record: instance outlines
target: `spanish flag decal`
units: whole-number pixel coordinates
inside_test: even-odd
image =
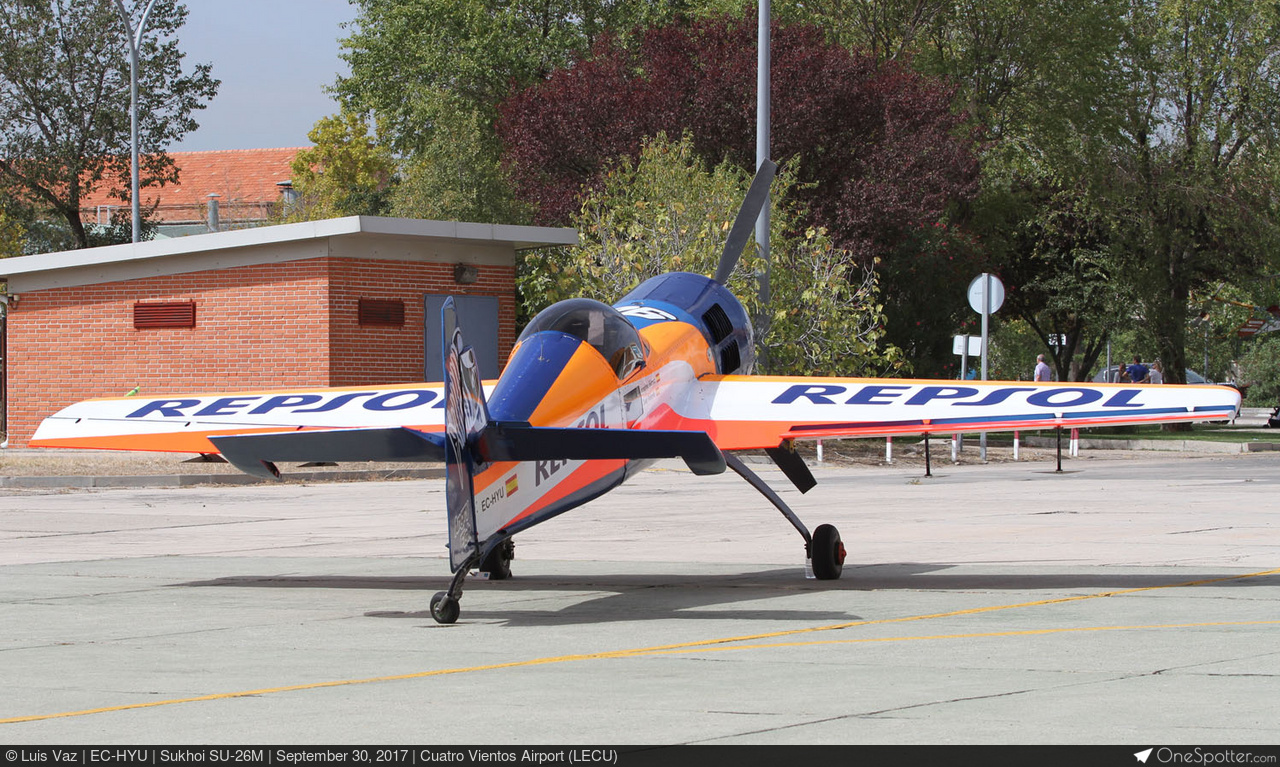
[[[513,474],[510,478],[508,478],[505,484],[505,494],[508,498],[517,492],[518,488],[518,475]]]

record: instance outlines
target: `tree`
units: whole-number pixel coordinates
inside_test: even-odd
[[[368,127],[364,119],[348,110],[336,115],[322,118],[308,134],[308,139],[314,144],[313,148],[300,151],[291,164],[292,180],[299,197],[285,216],[291,220],[310,220],[351,215],[379,215],[385,213],[394,163],[388,150],[368,135]]]
[[[514,223],[528,220],[528,211],[514,198],[508,178],[500,162],[500,147],[489,122],[482,110],[456,104],[451,107],[438,110],[434,129],[422,148],[402,163],[400,177],[391,194],[391,213],[395,216],[488,223]],[[449,99],[445,93],[438,98]]]
[[[523,295],[547,303],[567,297],[590,296],[613,302],[648,277],[675,270],[709,274],[715,271],[727,232],[750,182],[750,175],[726,161],[709,170],[694,150],[694,142],[687,134],[678,142],[669,142],[664,135],[645,142],[635,163],[625,158],[611,165],[600,187],[588,194],[573,222],[582,234],[583,245],[536,260],[526,259],[521,278]],[[757,324],[756,346],[762,372],[872,375],[901,367],[901,353],[883,345],[883,311],[874,270],[860,268],[849,253],[836,249],[824,231],[803,228],[804,209],[793,201],[794,174],[785,170],[774,184],[771,242],[775,278],[770,306],[759,304],[754,280],[761,263],[750,244],[729,281],[729,288],[742,299],[750,315],[766,318]]]
[[[962,0],[943,9],[927,6],[934,13],[926,31],[915,36],[920,42],[912,63],[923,71],[946,77],[957,85],[958,98],[984,129],[981,191],[959,220],[974,236],[970,278],[981,271],[993,271],[1002,277],[1009,293],[1000,317],[1020,320],[1054,362],[1060,381],[1087,376],[1112,329],[1130,323],[1132,299],[1124,297],[1120,271],[1105,261],[1111,236],[1094,191],[1113,171],[1110,151],[1121,131],[1124,82],[1119,63],[1126,0],[1081,0],[1026,3],[1010,0]],[[1050,336],[1066,336],[1066,346],[1050,345]]]
[[[1059,188],[1051,179],[1027,180],[1027,187],[1009,195],[1003,207],[1008,220],[1001,226],[1000,276],[1010,285],[1002,313],[1022,321],[1038,340],[1056,369],[1058,381],[1088,381],[1114,329],[1131,325],[1135,306],[1131,288],[1116,278],[1106,217],[1094,208],[1084,190]],[[1065,343],[1051,343],[1051,336],[1059,336]]]
[[[126,29],[112,0],[0,0],[0,183],[32,209],[46,211],[66,221],[76,247],[87,247],[91,241],[80,218],[81,199],[104,184],[116,198],[129,200],[129,71]],[[176,181],[176,170],[163,148],[198,126],[191,115],[215,95],[219,82],[210,76],[210,65],[201,64],[184,74],[176,35],[186,18],[186,8],[173,0],[158,0],[139,54],[139,133],[141,186],[146,187]]]
[[[539,80],[589,49],[607,29],[620,33],[666,18],[685,5],[676,1],[612,0],[355,0],[361,11],[353,24],[354,32],[341,43],[352,74],[338,79],[334,90],[344,105],[358,112],[371,112],[395,151],[407,155],[421,149],[430,138],[441,110],[480,110],[490,121],[513,85],[522,86]]]
[[[809,208],[813,224],[827,227],[836,243],[865,261],[890,254],[905,229],[942,219],[948,207],[976,193],[977,166],[971,137],[962,132],[962,117],[950,111],[951,92],[946,86],[893,63],[883,64],[826,42],[817,26],[773,25],[773,157],[793,162],[802,187],[796,192]],[[743,167],[754,167],[755,22],[717,19],[649,30],[634,50],[605,40],[590,59],[554,72],[547,80],[522,91],[503,104],[499,130],[519,196],[537,207],[537,220],[544,223],[564,222],[573,213],[580,188],[595,185],[610,158],[636,156],[644,136],[690,131],[698,154],[712,163],[727,157]]]
[[[341,42],[352,73],[338,79],[334,91],[346,110],[371,117],[380,139],[401,160],[402,182],[391,203],[397,215],[515,224],[527,219],[527,209],[514,200],[501,165],[501,149],[493,129],[498,105],[513,90],[541,80],[552,70],[576,60],[606,32],[625,37],[633,30],[669,18],[687,5],[680,0],[515,0],[357,0],[360,10],[351,35]]]
[[[798,182],[791,195],[806,211],[805,229],[825,230],[833,245],[866,268],[878,261],[883,270],[890,337],[900,346],[915,326],[902,325],[927,317],[931,339],[951,337],[952,314],[922,314],[901,303],[907,292],[896,280],[921,255],[902,244],[933,228],[976,192],[978,171],[973,137],[950,107],[952,92],[944,83],[825,41],[823,30],[810,25],[773,24],[773,156],[793,168]],[[498,127],[518,196],[535,207],[537,223],[567,224],[584,190],[597,190],[613,157],[636,158],[645,136],[690,133],[696,153],[710,164],[726,159],[743,168],[754,168],[755,20],[719,18],[649,30],[630,48],[605,39],[587,60],[554,72],[547,80],[517,93],[503,105]]]
[[[1273,149],[1280,140],[1280,69],[1280,6],[1259,0],[1131,0],[1129,11],[1130,36],[1124,47],[1129,84],[1125,132],[1114,148],[1115,179],[1100,193],[1112,215],[1115,262],[1135,288],[1145,324],[1166,367],[1167,382],[1184,383],[1187,320],[1191,295],[1216,281],[1250,275],[1275,255],[1280,244],[1280,211],[1273,191],[1276,169]]]
[[[0,258],[6,258],[23,255],[23,246],[26,235],[26,227],[19,221],[10,216],[3,206],[0,206]]]

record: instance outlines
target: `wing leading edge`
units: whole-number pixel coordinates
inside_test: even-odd
[[[1134,386],[1083,383],[1033,384],[1020,382],[736,376],[707,376],[694,383],[687,398],[674,404],[669,419],[663,419],[661,427],[705,430],[722,450],[776,447],[782,440],[1084,427],[1111,425],[1229,420],[1239,411],[1240,392],[1227,386]]]

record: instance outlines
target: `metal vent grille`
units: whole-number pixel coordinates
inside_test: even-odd
[[[185,302],[135,303],[133,309],[134,329],[181,328],[194,328],[196,324],[196,308],[194,300]]]
[[[714,304],[703,314],[702,318],[713,339],[713,344],[718,344],[733,332],[732,324],[723,308],[718,304]]]
[[[720,374],[727,374],[735,373],[741,365],[741,357],[738,341],[734,340],[724,346],[720,351]]]
[[[405,323],[405,310],[403,301],[396,299],[378,299],[360,298],[358,308],[358,323],[362,326],[402,327]]]

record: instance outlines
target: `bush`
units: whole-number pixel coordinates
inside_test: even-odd
[[[1255,341],[1239,361],[1240,377],[1237,383],[1248,386],[1248,392],[1245,404],[1254,407],[1274,407],[1280,403],[1280,336],[1272,336],[1261,340]]]

